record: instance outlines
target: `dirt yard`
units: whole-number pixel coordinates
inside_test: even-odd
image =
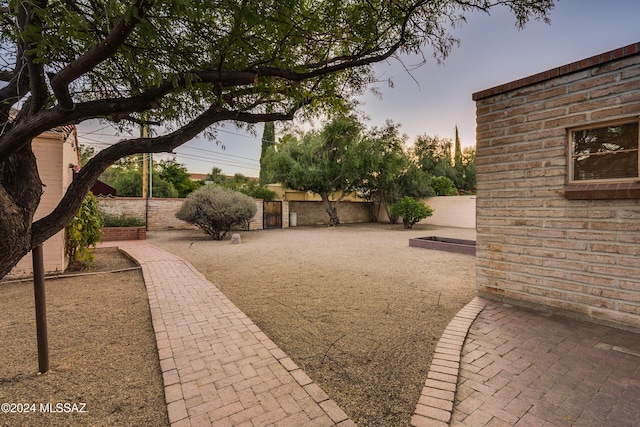
[[[290,229],[241,232],[242,244],[231,244],[229,240],[215,242],[199,231],[149,232],[147,241],[187,259],[241,309],[348,413],[359,426],[397,426],[408,425],[426,377],[433,351],[442,332],[452,317],[475,296],[475,257],[410,247],[408,238],[434,235],[475,240],[475,230],[453,229],[436,229],[417,225],[415,230],[403,230],[401,226],[367,224],[363,225],[346,225],[338,228],[316,227],[299,227]]]
[[[149,232],[149,241],[188,260],[216,285],[302,367],[360,426],[407,426],[425,379],[434,347],[450,319],[475,295],[475,259],[471,256],[408,247],[408,238],[434,235],[475,240],[475,230],[418,228],[410,231],[397,226],[368,224],[335,228],[317,227],[241,232],[242,244],[234,245],[228,240],[217,242],[198,231]],[[168,423],[154,337],[149,317],[148,303],[140,270],[51,280],[46,281],[51,369],[46,375],[38,375],[32,282],[0,283],[0,403],[36,403],[36,414],[0,413],[1,426],[162,426]],[[95,271],[107,271],[134,265],[115,250],[98,250]],[[85,404],[83,413],[41,413],[39,403]]]
[[[151,324],[147,297],[141,273],[138,269],[131,271],[45,280],[46,290],[50,371],[43,375],[37,375],[38,368],[33,287],[33,282],[0,282],[0,402],[3,406],[0,415],[0,426],[168,426],[165,400],[154,335]],[[108,271],[136,266],[133,262],[113,249],[103,249],[96,252],[96,265],[94,271]]]

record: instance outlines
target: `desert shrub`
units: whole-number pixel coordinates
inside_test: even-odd
[[[423,219],[432,215],[433,213],[433,209],[421,202],[415,200],[405,195],[405,197],[392,205],[390,209],[391,215],[397,216],[401,216],[403,220],[404,229],[411,229],[413,225]]]
[[[85,198],[78,212],[66,227],[66,252],[69,257],[69,267],[73,269],[83,269],[92,267],[94,262],[94,256],[91,250],[100,240],[102,235],[102,221],[98,207],[98,201],[90,191]]]
[[[457,195],[458,193],[457,189],[456,189],[453,181],[447,177],[443,176],[432,177],[431,183],[431,187],[435,190],[437,196],[448,196]]]
[[[176,214],[177,218],[197,226],[216,240],[222,240],[233,226],[245,227],[257,211],[255,201],[250,197],[235,191],[213,185],[207,185],[190,194]]]
[[[142,220],[136,217],[126,216],[123,212],[119,215],[112,215],[104,213],[101,213],[101,217],[103,222],[103,227],[137,227],[146,225],[145,221]]]

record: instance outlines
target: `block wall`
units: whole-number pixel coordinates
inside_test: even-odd
[[[101,211],[111,215],[118,216],[124,213],[125,216],[140,218],[143,222],[148,215],[148,230],[151,231],[197,229],[197,227],[176,218],[175,214],[179,209],[184,201],[184,199],[151,198],[148,202],[148,213],[147,212],[147,199],[135,198],[117,197],[115,198],[103,197],[98,198]],[[256,199],[257,212],[250,224],[250,230],[262,229],[262,222],[263,208],[261,199]]]
[[[329,217],[324,208],[322,202],[306,201],[289,201],[289,211],[297,213],[297,225],[301,226],[308,225],[317,225],[328,224]],[[369,203],[365,202],[346,202],[344,201],[338,204],[338,216],[341,222],[345,224],[350,223],[365,223],[370,221],[368,209]]]
[[[571,200],[567,198],[569,140],[567,128],[640,115],[640,55],[635,55],[545,80],[523,87],[477,99],[477,284],[480,295],[517,302],[621,327],[640,329],[640,199]]]

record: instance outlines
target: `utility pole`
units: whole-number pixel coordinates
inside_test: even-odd
[[[40,244],[32,249],[33,268],[34,280],[35,309],[36,315],[37,345],[38,352],[39,372],[44,375],[49,369],[49,356],[47,331],[46,304],[44,277],[43,247]]]
[[[142,178],[142,197],[146,199],[149,193],[149,172],[148,157],[147,153],[143,153]],[[148,138],[148,125],[143,123],[141,130],[141,138]]]

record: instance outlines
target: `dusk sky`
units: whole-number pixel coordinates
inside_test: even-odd
[[[384,82],[376,86],[383,93],[382,100],[369,93],[362,97],[362,110],[370,119],[368,126],[382,126],[388,118],[402,125],[401,130],[413,140],[417,135],[425,134],[454,139],[454,126],[458,126],[462,146],[475,146],[475,104],[471,98],[473,93],[640,41],[640,27],[637,22],[640,15],[640,0],[587,1],[583,0],[559,0],[550,14],[551,24],[533,21],[521,30],[516,29],[514,16],[505,8],[495,8],[490,15],[475,13],[467,15],[467,22],[450,31],[461,43],[440,66],[429,56],[429,62],[414,70],[411,77],[397,61],[378,64],[376,70],[380,78],[393,80],[393,88]],[[248,176],[258,176],[262,126],[256,126],[256,136],[242,134],[233,128],[224,129],[218,136],[226,149],[202,139],[193,140],[176,150],[178,162],[186,164],[191,173],[206,173],[217,166],[226,174],[241,173]],[[79,137],[99,148],[113,141],[108,128],[79,126]],[[405,65],[410,66],[420,62],[414,58],[404,58]]]

